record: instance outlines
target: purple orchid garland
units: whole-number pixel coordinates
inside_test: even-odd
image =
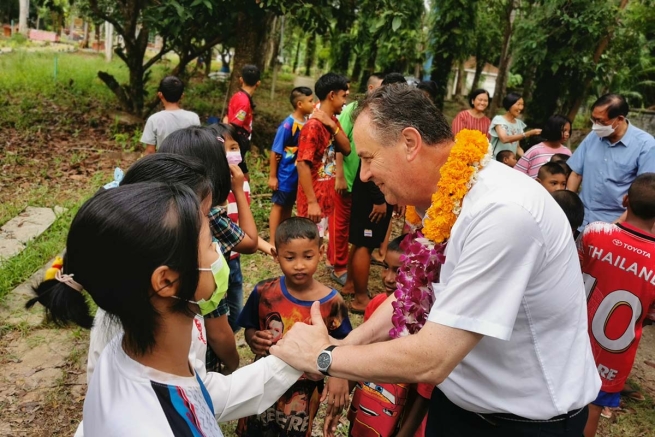
[[[420,231],[416,231],[407,235],[401,244],[403,252],[400,259],[402,264],[398,272],[396,284],[397,289],[394,294],[397,300],[393,304],[392,322],[394,327],[390,331],[391,338],[397,338],[416,333],[424,326],[435,299],[432,284],[438,281],[441,266],[445,261],[445,253],[446,243],[435,245],[424,237]]]

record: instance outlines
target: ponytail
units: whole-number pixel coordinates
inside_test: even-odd
[[[71,276],[60,274],[63,268],[63,264],[61,258],[57,258],[50,269],[47,270],[45,277],[46,279],[33,289],[37,296],[29,300],[25,306],[28,309],[38,302],[45,307],[46,313],[53,322],[57,325],[64,325],[72,322],[82,327],[89,329],[92,327],[93,321],[87,301],[81,291],[81,286],[74,281]]]

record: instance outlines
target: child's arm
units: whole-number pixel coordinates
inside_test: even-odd
[[[246,234],[241,242],[237,244],[234,248],[236,252],[248,254],[256,252],[259,238],[254,218],[250,209],[243,187],[245,179],[243,173],[237,165],[232,164],[229,166],[232,176],[232,189],[237,205],[239,226]]]
[[[347,193],[348,186],[346,179],[345,181],[344,169],[343,165],[344,157],[342,153],[336,153],[336,170],[335,185],[335,189],[338,194],[343,195]]]
[[[278,158],[280,155],[275,152],[271,151],[270,154],[269,164],[270,166],[270,172],[268,181],[268,185],[271,190],[277,191],[279,186],[277,177],[278,165]]]
[[[236,345],[235,337],[229,324],[227,314],[212,318],[205,317],[205,324],[208,344],[224,365],[224,369],[223,374],[229,375],[239,367],[239,357]]]
[[[269,349],[272,344],[272,334],[268,331],[260,331],[253,328],[248,328],[245,332],[245,338],[246,342],[250,347],[252,352],[256,355],[264,356],[268,354]]]
[[[144,129],[141,137],[140,142],[144,144],[145,149],[144,155],[148,155],[156,152],[156,135],[154,131],[152,119],[148,118],[144,127]]]
[[[328,379],[320,400],[322,402],[326,400],[328,404],[324,426],[324,437],[333,436],[339,423],[342,411],[348,404],[351,390],[349,381],[344,379],[331,377]]]
[[[258,240],[258,250],[269,256],[274,256],[273,251],[273,247],[270,243],[259,237]]]
[[[351,149],[350,140],[342,128],[338,121],[336,121],[330,117],[323,111],[319,109],[316,109],[312,116],[321,122],[330,132],[334,137],[334,143],[336,151],[341,153],[346,156],[350,155]]]
[[[308,207],[308,218],[316,223],[318,223],[322,218],[322,212],[317,200],[317,198],[313,188],[310,165],[307,161],[298,161],[297,166],[299,183],[307,199]]]
[[[415,398],[409,410],[405,413],[402,425],[395,437],[413,437],[429,410],[430,401],[419,394],[415,393]]]

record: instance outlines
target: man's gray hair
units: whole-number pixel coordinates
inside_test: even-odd
[[[373,128],[373,134],[382,144],[396,142],[405,128],[412,127],[417,130],[426,144],[435,145],[454,140],[450,125],[443,115],[426,95],[424,92],[412,86],[404,84],[391,84],[379,88],[374,91],[358,104],[352,116],[354,122],[358,116],[365,112],[369,114]]]

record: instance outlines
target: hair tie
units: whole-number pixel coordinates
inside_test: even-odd
[[[74,274],[63,274],[60,269],[56,271],[55,278],[56,280],[67,285],[77,291],[81,293],[83,289],[82,285],[76,282],[73,278]]]
[[[224,143],[225,141],[223,137],[222,136],[218,136],[216,137],[219,142]]]

